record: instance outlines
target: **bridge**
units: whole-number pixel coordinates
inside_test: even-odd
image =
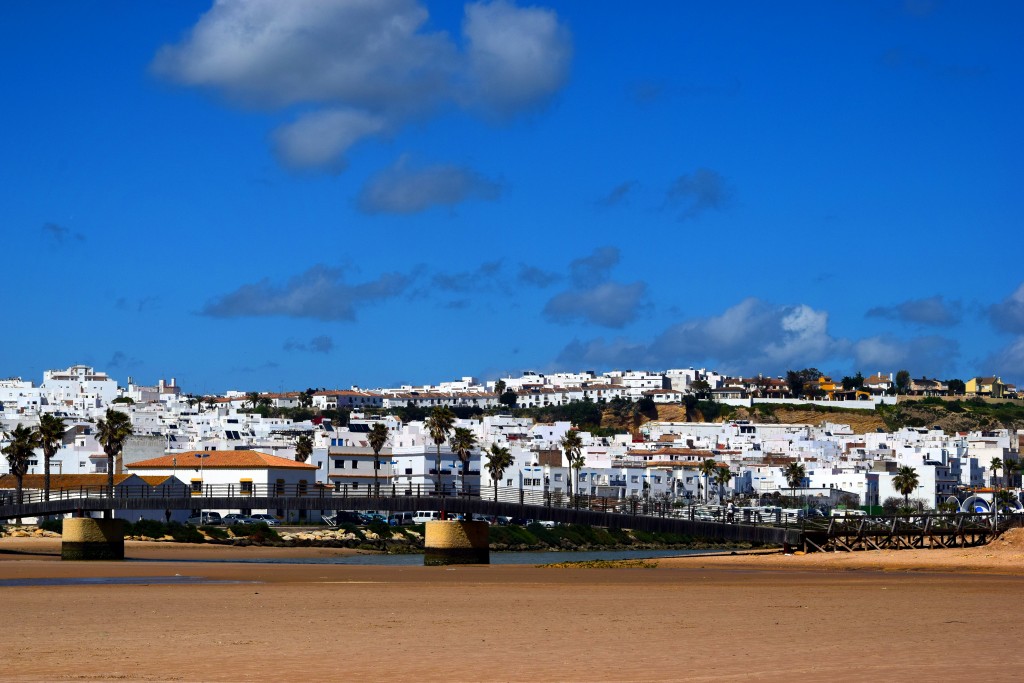
[[[392,512],[439,510],[451,515],[494,515],[620,529],[673,533],[705,540],[758,543],[802,548],[806,551],[847,551],[877,549],[966,547],[985,544],[1010,525],[1017,526],[1024,515],[996,515],[992,513],[924,513],[913,515],[808,518],[798,513],[758,509],[699,506],[675,507],[668,501],[638,498],[622,499],[535,491],[506,487],[439,491],[430,486],[399,489],[395,486],[380,486],[380,496],[367,489],[311,487],[301,484],[207,484],[191,491],[182,486],[100,486],[50,490],[48,498],[41,490],[24,491],[19,504],[10,493],[0,493],[0,520],[70,514],[83,516],[93,512],[159,510],[297,510],[324,514],[340,510],[387,510]]]
[[[70,514],[81,516],[93,512],[159,510],[298,510],[321,513],[343,510],[387,510],[393,512],[437,510],[453,515],[494,515],[611,528],[674,533],[700,539],[780,545],[800,544],[800,527],[755,520],[745,523],[729,523],[726,519],[693,510],[685,514],[663,501],[637,499],[625,500],[583,495],[569,497],[563,494],[499,487],[495,497],[493,488],[438,491],[431,487],[398,488],[381,486],[379,496],[364,488],[358,490],[278,484],[241,486],[237,484],[207,484],[196,490],[183,492],[183,487],[159,486],[98,486],[51,490],[48,498],[39,490],[24,491],[21,504],[9,499],[0,500],[0,520]]]

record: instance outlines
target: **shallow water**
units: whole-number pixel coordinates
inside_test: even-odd
[[[713,551],[702,549],[688,549],[684,550],[624,550],[588,551],[509,552],[490,552],[490,564],[501,565],[518,564],[529,565],[600,560],[642,559],[706,554]],[[276,564],[362,565],[367,566],[423,566],[423,554],[404,554],[396,555],[372,554],[321,558],[263,558],[179,560],[187,562]]]

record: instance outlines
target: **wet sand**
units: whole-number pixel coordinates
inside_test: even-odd
[[[753,680],[934,680],[965,676],[1016,681],[1024,661],[1015,646],[1024,578],[1019,559],[996,563],[986,557],[1019,555],[1013,544],[961,551],[921,551],[928,556],[911,562],[916,551],[855,554],[870,559],[851,566],[848,555],[692,557],[661,560],[657,569],[558,569],[523,566],[395,567],[174,562],[174,557],[241,557],[238,551],[295,553],[321,549],[235,549],[206,546],[172,548],[167,544],[129,544],[127,554],[147,560],[112,563],[65,563],[49,555],[0,555],[0,579],[42,577],[188,576],[245,583],[194,585],[97,585],[0,588],[4,620],[1,680],[155,680],[159,681],[326,680]],[[47,551],[38,539],[1,539],[0,550]]]

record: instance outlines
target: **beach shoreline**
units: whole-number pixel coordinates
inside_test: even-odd
[[[653,560],[654,569],[483,565],[444,567],[319,564],[254,561],[353,554],[350,549],[237,547],[126,541],[126,562],[60,562],[59,539],[0,539],[0,568],[0,582],[15,580],[23,585],[0,585],[0,597],[6,613],[4,680],[145,680],[149,681],[324,680],[385,680],[403,676],[423,680],[789,680],[806,675],[842,681],[898,676],[933,681],[963,667],[994,681],[1014,678],[1004,641],[1016,628],[1016,610],[998,608],[1024,593],[1019,533],[986,546],[967,549],[792,555],[760,552],[709,554]],[[40,578],[63,579],[68,585],[30,585]],[[117,577],[131,577],[138,583],[113,585]],[[936,642],[957,642],[937,655]]]

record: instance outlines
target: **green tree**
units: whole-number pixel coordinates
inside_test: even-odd
[[[40,423],[38,433],[40,445],[43,451],[44,461],[44,498],[49,501],[51,484],[51,461],[62,444],[66,428],[64,420],[51,414],[43,414],[40,418]]]
[[[252,412],[256,411],[259,406],[261,402],[261,397],[259,392],[253,391],[246,394],[246,399],[245,403]]]
[[[387,443],[390,437],[389,431],[386,425],[380,422],[375,422],[368,433],[367,439],[370,446],[374,453],[374,486],[375,496],[379,496],[379,482],[378,478],[380,466],[380,453]]]
[[[710,384],[705,380],[699,379],[690,383],[689,388],[691,392],[695,395],[698,400],[710,400],[712,396]]]
[[[919,483],[919,479],[915,469],[909,466],[902,466],[898,468],[896,475],[893,478],[893,485],[904,497],[904,502],[905,506],[909,506],[909,494],[915,490]]]
[[[451,449],[458,457],[461,462],[462,470],[462,482],[463,492],[466,492],[472,450],[477,446],[477,440],[476,436],[470,429],[461,427],[456,427],[450,442]]]
[[[40,446],[39,434],[34,429],[19,425],[6,435],[11,442],[2,451],[6,457],[11,474],[15,475],[16,483],[16,501],[19,505],[23,503],[23,478],[28,470],[30,461],[33,457],[35,449]]]
[[[990,468],[993,473],[993,485],[995,486],[999,482],[995,475],[997,471],[1004,469],[1004,464],[1001,458],[996,457],[991,460],[990,464]]]
[[[495,383],[494,388],[494,394],[500,398],[506,389],[506,384],[504,380],[498,379]]]
[[[894,383],[898,394],[906,394],[910,386],[910,374],[908,370],[903,369],[898,371],[895,376],[895,381]]]
[[[567,463],[570,469],[570,476],[568,481],[569,497],[572,499],[574,487],[573,488],[572,473],[574,466],[582,466],[581,456],[583,445],[582,440],[577,429],[570,429],[563,436],[560,442],[560,445],[565,455]]]
[[[113,496],[114,474],[115,457],[120,455],[125,439],[133,433],[130,417],[125,413],[109,408],[105,415],[105,419],[98,420],[96,437],[107,457],[107,475],[109,490],[109,495]]]
[[[714,476],[715,482],[718,488],[719,497],[722,497],[722,490],[724,486],[727,486],[733,477],[733,474],[727,464],[720,464],[717,469]]]
[[[966,390],[966,386],[964,380],[953,378],[955,379],[950,379],[945,382],[947,384],[948,390],[951,395],[963,395]]]
[[[513,464],[514,458],[509,449],[493,442],[488,452],[488,461],[486,467],[494,485],[494,500],[497,501],[498,497],[498,482],[502,477],[506,469]]]
[[[510,409],[514,409],[517,404],[517,394],[511,389],[507,389],[499,396],[499,402]]]
[[[791,493],[795,498],[795,489],[802,486],[804,478],[806,477],[806,471],[804,465],[794,462],[787,465],[784,469],[783,473],[786,480],[791,489]]]
[[[304,434],[297,437],[295,444],[295,460],[302,463],[306,463],[312,454],[313,450],[313,439],[308,435]]]
[[[700,473],[705,477],[705,503],[710,502],[710,477],[715,474],[719,466],[718,462],[711,458],[706,459],[700,464],[699,469]]]
[[[441,445],[447,441],[449,433],[454,429],[455,416],[446,406],[435,406],[430,414],[426,419],[424,425],[430,437],[436,445],[435,473],[436,471],[435,491],[439,492],[441,485],[441,457],[440,453]]]

